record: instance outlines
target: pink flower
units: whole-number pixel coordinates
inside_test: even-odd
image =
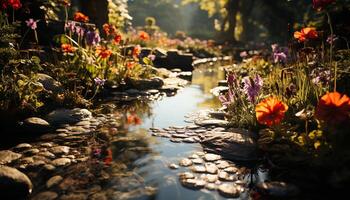
[[[27,26],[30,28],[34,30],[37,28],[37,24],[38,20],[35,20],[31,18],[29,20],[25,21]]]

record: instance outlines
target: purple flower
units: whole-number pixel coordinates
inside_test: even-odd
[[[38,20],[35,20],[31,18],[29,20],[25,21],[27,26],[30,28],[34,30],[37,28],[37,24]]]
[[[76,26],[75,29],[76,34],[80,37],[83,37],[85,33],[85,29],[84,28],[80,26]]]
[[[74,21],[68,21],[65,25],[64,29],[67,31],[68,30],[72,33],[74,33],[76,29],[75,30],[76,24]]]
[[[338,36],[337,38],[336,35],[332,35],[328,36],[328,37],[326,41],[327,43],[332,44],[337,40],[338,40]]]
[[[237,78],[236,78],[235,74],[231,73],[229,73],[227,77],[227,82],[229,86],[234,86],[236,82]]]
[[[277,53],[273,53],[274,63],[286,63],[287,61],[287,55],[283,52],[279,52]]]
[[[234,97],[233,93],[231,89],[229,89],[228,93],[225,95],[220,95],[219,98],[220,102],[221,100],[222,105],[226,107],[230,105],[234,102]]]
[[[240,53],[240,57],[243,58],[247,57],[248,55],[249,54],[245,51],[244,51]]]
[[[96,85],[101,86],[103,86],[105,83],[106,79],[101,79],[97,77],[97,78],[94,79]]]
[[[150,54],[149,56],[148,54],[148,58],[153,61],[155,60],[156,56],[154,54]]]
[[[88,45],[90,46],[94,46],[98,44],[101,40],[99,33],[95,31],[88,31],[86,34],[86,40]]]
[[[243,78],[242,81],[244,85],[243,87],[243,91],[247,96],[248,100],[253,103],[255,103],[256,99],[257,95],[258,96],[261,89],[263,85],[263,81],[261,77],[258,75],[256,75],[253,80],[250,76],[249,78],[248,76]]]
[[[311,74],[312,80],[310,81],[316,85],[325,85],[329,84],[329,83],[331,79],[331,74],[330,70],[328,70],[320,68],[315,68],[317,69],[312,70]]]

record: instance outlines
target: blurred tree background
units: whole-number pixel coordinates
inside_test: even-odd
[[[229,42],[233,43],[254,41],[255,42],[262,42],[271,41],[275,42],[288,41],[293,31],[303,25],[312,25],[321,28],[325,28],[326,20],[322,13],[315,13],[312,7],[312,0],[301,1],[299,0],[207,0],[128,0],[130,14],[133,18],[133,26],[143,26],[145,18],[149,16],[154,17],[157,21],[157,25],[163,30],[172,35],[178,30],[187,32],[189,36],[201,38],[213,38],[222,42]],[[349,21],[350,0],[337,0],[335,8],[331,11],[332,17],[336,22],[333,24],[342,24],[336,28],[340,34],[347,32],[339,29],[348,29],[350,26]]]

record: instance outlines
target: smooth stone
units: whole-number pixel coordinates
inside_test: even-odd
[[[225,181],[234,181],[235,177],[231,175],[224,171],[220,171],[218,175],[219,179]]]
[[[201,127],[197,125],[191,125],[186,127],[188,128],[186,129],[197,129]]]
[[[57,166],[55,167],[59,166],[63,166],[68,165],[71,163],[71,160],[67,158],[60,158],[56,159],[52,161],[52,165]]]
[[[191,168],[193,172],[200,173],[205,173],[206,171],[206,167],[205,166],[201,166],[200,164],[200,166],[196,165],[197,166],[194,166]]]
[[[216,154],[209,153],[204,155],[204,159],[209,162],[217,161],[217,160],[221,159],[221,156]]]
[[[172,134],[172,137],[175,138],[187,138],[190,137],[184,134]]]
[[[205,187],[206,183],[206,181],[197,179],[183,179],[180,181],[183,186],[191,189],[200,189]]]
[[[213,183],[207,183],[205,187],[206,189],[211,190],[216,190],[217,189],[217,185]]]
[[[240,191],[235,184],[233,184],[223,183],[225,184],[221,184],[218,188],[219,193],[223,196],[227,197],[236,198],[240,196]]]
[[[84,194],[69,194],[65,195],[62,195],[60,198],[60,200],[86,200],[88,199],[86,195]]]
[[[24,157],[26,158],[21,158],[19,161],[19,163],[24,164],[29,164],[34,163],[34,158],[32,157]]]
[[[40,150],[38,149],[29,149],[27,150],[26,150],[22,152],[24,155],[31,156],[36,154],[40,152]]]
[[[48,142],[40,144],[41,147],[44,147],[49,148],[53,146],[52,143],[49,143]]]
[[[169,165],[169,168],[172,169],[178,169],[179,167],[177,164],[173,163]]]
[[[195,178],[194,174],[193,174],[189,172],[182,172],[184,173],[180,173],[178,174],[180,179],[191,179]]]
[[[27,170],[28,169],[39,170],[37,169],[41,166],[44,166],[46,164],[45,161],[41,160],[37,160],[39,161],[33,161],[35,162],[30,164],[27,166]]]
[[[226,168],[225,167],[224,171],[230,173],[237,173],[238,172],[238,168],[236,167],[231,167],[233,166]]]
[[[25,199],[32,191],[33,186],[31,180],[24,174],[18,170],[17,169],[5,166],[0,166],[0,188],[1,190],[0,195],[0,199]]]
[[[40,133],[44,133],[50,130],[50,124],[46,121],[43,119],[36,117],[31,117],[24,120],[22,126],[27,132],[32,133],[36,133],[36,134]]]
[[[186,143],[196,143],[197,142],[194,138],[190,137],[188,138],[183,139],[183,142]]]
[[[61,129],[63,128],[59,129],[56,129],[56,132],[61,133],[66,133],[70,131],[66,129]]]
[[[192,154],[192,155],[187,158],[193,159],[196,159],[201,158],[196,154]]]
[[[52,77],[46,74],[42,73],[38,73],[37,75],[36,73],[38,80],[38,82],[42,84],[45,90],[47,90],[54,93],[60,93],[64,91],[64,88],[63,88],[61,83],[57,81]]]
[[[17,145],[13,148],[15,149],[13,150],[20,151],[26,150],[32,148],[32,145],[31,145],[27,143],[22,143]]]
[[[108,199],[105,193],[99,192],[101,193],[96,193],[90,196],[89,199],[90,200],[108,200]]]
[[[5,165],[11,163],[16,160],[17,160],[22,157],[22,155],[18,153],[15,153],[9,150],[2,150],[4,151],[0,151],[0,165]]]
[[[277,197],[289,197],[298,195],[300,191],[299,190],[295,185],[284,183],[286,182],[279,182],[275,181],[277,182],[266,182],[257,184],[257,188],[262,194]]]
[[[195,158],[197,159],[193,159],[192,162],[195,164],[203,164],[204,162],[204,160],[200,158]]]
[[[56,167],[50,164],[47,164],[43,166],[43,170],[44,169],[47,171],[53,171],[57,168]]]
[[[229,122],[225,120],[209,119],[207,120],[196,120],[195,123],[196,125],[203,126],[212,126],[227,127],[229,124]]]
[[[207,130],[201,129],[197,130],[196,130],[193,132],[200,134],[200,133],[204,133],[208,131]]]
[[[208,132],[204,137],[201,142],[204,149],[206,151],[219,154],[232,160],[245,161],[251,161],[257,159],[257,145],[254,138],[254,134],[248,131],[237,129],[232,132]]]
[[[222,160],[218,160],[217,162],[216,160],[216,164],[219,169],[224,169],[230,167],[230,164],[226,161]]]
[[[49,123],[54,125],[67,124],[77,123],[85,119],[89,119],[92,118],[92,114],[89,110],[85,109],[75,108],[75,109],[68,110],[70,109],[60,109],[53,111],[47,115],[46,119],[47,119]]]
[[[62,176],[56,175],[58,176],[51,177],[46,183],[46,187],[49,188],[53,187],[53,186],[57,185],[63,180]]]
[[[54,154],[60,154],[58,155],[63,154],[68,154],[70,150],[70,147],[66,146],[57,146],[52,148],[51,147],[50,152]]]
[[[50,191],[44,191],[46,192],[42,192],[36,195],[31,199],[33,200],[53,200],[57,199],[58,195],[57,193]]]
[[[208,182],[210,183],[214,183],[218,180],[218,176],[217,175],[209,174],[202,174],[204,175],[200,177],[202,178]]]
[[[52,158],[52,159],[56,157],[54,154],[48,151],[42,151],[44,152],[39,152],[38,154],[39,156],[43,156],[48,158]]]
[[[182,159],[179,163],[180,166],[187,167],[193,165],[193,164],[192,160],[188,159],[189,158],[186,158]]]
[[[204,165],[206,169],[207,173],[212,174],[217,174],[218,170],[217,166],[215,164],[211,163],[205,163]]]
[[[181,143],[182,141],[182,139],[176,138],[171,138],[170,141],[174,143]]]

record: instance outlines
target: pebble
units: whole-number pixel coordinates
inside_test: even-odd
[[[234,176],[231,175],[224,171],[220,171],[218,175],[219,179],[225,181],[233,181],[234,180]]]
[[[60,154],[58,155],[64,154],[68,154],[70,149],[70,147],[66,146],[57,146],[50,149],[50,151],[54,154]]]
[[[217,185],[213,183],[207,183],[205,187],[206,189],[211,190],[216,190],[217,189]]]
[[[179,167],[177,164],[173,163],[169,165],[169,168],[172,169],[178,169]]]
[[[195,164],[203,164],[204,162],[204,160],[200,158],[195,158],[197,159],[193,159],[192,162]]]
[[[196,154],[192,154],[192,155],[187,158],[193,159],[196,159],[201,158]]]
[[[186,158],[182,159],[179,163],[180,166],[187,167],[193,165],[193,164],[192,160],[188,159],[189,158]]]
[[[205,173],[206,171],[206,170],[205,166],[199,165],[200,166],[197,165],[195,166],[194,166],[191,168],[193,172],[200,173]]]
[[[217,160],[221,159],[221,156],[220,155],[208,153],[209,154],[205,154],[204,157],[204,159],[209,162],[217,161]]]
[[[67,158],[58,158],[60,159],[56,159],[52,161],[52,164],[57,167],[58,166],[62,166],[69,165],[71,162],[71,160]]]
[[[180,179],[191,179],[195,178],[194,174],[189,172],[182,172],[184,173],[180,173],[178,174]]]
[[[206,181],[198,179],[183,179],[180,181],[183,186],[193,189],[200,189],[205,187],[206,183]]]
[[[23,151],[23,154],[29,156],[35,155],[36,154],[40,152],[40,150],[35,148],[36,149],[30,149]]]
[[[188,143],[196,143],[197,142],[194,138],[190,137],[188,138],[183,139],[183,142]]]
[[[211,163],[205,163],[204,165],[206,169],[206,172],[210,174],[217,174],[218,170],[217,166],[215,164]]]
[[[57,193],[50,191],[44,191],[46,192],[42,192],[36,195],[31,199],[33,200],[53,200],[57,199],[58,195]]]
[[[236,198],[240,196],[240,191],[236,185],[234,184],[225,183],[221,185],[218,188],[219,193],[224,196],[227,197]]]
[[[62,176],[56,175],[58,176],[51,177],[46,183],[47,188],[50,188],[54,186],[59,184],[63,179]]]
[[[20,151],[26,150],[32,148],[32,145],[31,145],[27,143],[22,143],[20,144],[19,144],[13,148],[15,149],[13,150]]]
[[[8,150],[2,150],[4,151],[0,151],[0,165],[3,165],[8,164],[22,157],[22,155],[18,153],[13,152]]]

